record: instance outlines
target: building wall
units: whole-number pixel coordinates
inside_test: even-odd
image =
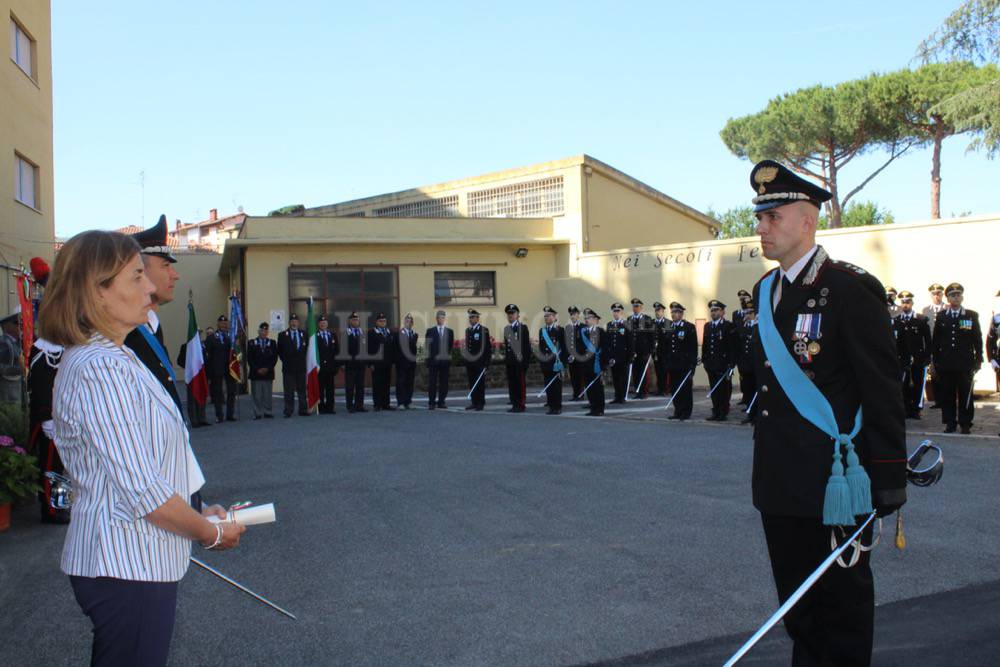
[[[51,262],[53,255],[54,227],[51,36],[51,18],[49,0],[0,0],[0,18],[3,22],[3,56],[0,62],[0,262],[15,266],[26,265],[32,256],[40,256]],[[15,150],[38,167],[36,208],[30,208],[14,199],[14,158]],[[10,18],[12,14],[35,41],[35,80],[30,79],[11,58]],[[8,271],[3,271],[0,286],[4,294],[0,309],[4,313],[10,312],[16,302],[16,296],[11,294],[13,285]]]
[[[597,309],[607,321],[611,302],[640,297],[650,312],[653,301],[679,301],[687,307],[687,320],[694,321],[708,318],[707,301],[718,298],[732,308],[738,307],[737,291],[742,288],[750,290],[763,273],[775,264],[762,257],[757,237],[740,239],[646,247],[583,254],[579,259],[576,277],[548,281],[548,300],[561,309],[570,304]],[[984,338],[992,313],[1000,310],[996,297],[1000,282],[996,271],[993,245],[983,240],[1000,238],[1000,216],[985,216],[973,218],[826,231],[818,232],[818,240],[834,258],[857,264],[878,277],[884,284],[915,293],[917,311],[929,303],[927,287],[935,281],[945,285],[956,280],[965,286],[965,305],[979,313]],[[993,373],[987,364],[977,377],[976,389],[993,391],[996,387]]]
[[[610,178],[599,171],[584,168],[583,201],[585,228],[583,246],[589,252],[606,250],[627,246],[634,247],[658,244],[708,240],[714,238],[713,230],[703,222],[680,210],[671,207]]]

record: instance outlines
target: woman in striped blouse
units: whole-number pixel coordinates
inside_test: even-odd
[[[185,501],[204,481],[188,441],[188,433],[174,401],[140,360],[123,344],[127,333],[146,322],[154,287],[145,275],[137,241],[117,232],[88,231],[71,238],[58,254],[38,320],[43,337],[66,348],[54,386],[53,411],[57,449],[74,484],[75,498],[61,563],[70,580],[77,601],[94,626],[92,665],[166,665],[174,621],[177,584],[187,570],[192,540],[214,550],[236,547],[244,528],[235,523],[212,524]]]

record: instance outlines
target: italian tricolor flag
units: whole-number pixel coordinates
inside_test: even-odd
[[[193,304],[188,303],[189,315],[188,338],[186,343],[185,366],[185,382],[190,389],[197,404],[205,406],[208,394],[208,385],[204,365],[201,340],[198,330]]]
[[[318,406],[320,393],[318,376],[319,364],[317,338],[317,325],[313,305],[313,300],[310,296],[308,307],[307,327],[308,345],[306,359],[306,379],[308,410],[310,413]]]

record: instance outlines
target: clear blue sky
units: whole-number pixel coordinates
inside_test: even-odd
[[[941,22],[959,1],[900,0],[828,3],[664,2],[351,3],[331,2],[82,2],[55,0],[53,8],[56,204],[57,234],[140,223],[144,211],[138,172],[145,171],[145,223],[150,224],[160,212],[189,223],[207,217],[209,208],[232,214],[240,204],[252,215],[295,203],[314,206],[587,153],[699,209],[721,210],[749,202],[748,163],[731,155],[718,137],[726,119],[759,111],[773,96],[817,83],[829,84],[910,65],[917,44]],[[944,144],[942,213],[1000,213],[1000,162],[965,154],[966,139],[957,137]],[[907,221],[929,217],[929,151],[919,151],[898,160],[861,193]],[[859,183],[875,161],[853,162],[842,175],[841,188]]]

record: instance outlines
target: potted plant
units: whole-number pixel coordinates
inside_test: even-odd
[[[11,503],[16,499],[29,497],[40,490],[39,479],[39,472],[34,457],[28,455],[25,449],[15,444],[14,440],[9,436],[0,436],[0,531],[6,530],[10,524]]]

